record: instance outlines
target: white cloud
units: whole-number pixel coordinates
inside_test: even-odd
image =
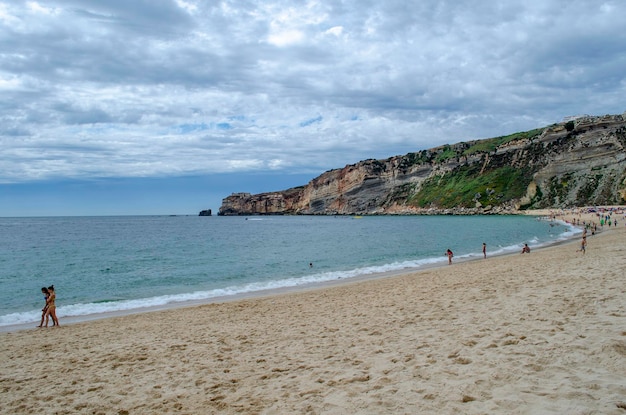
[[[188,12],[189,13],[193,13],[197,11],[198,10],[198,6],[197,5],[187,1],[180,0],[176,0],[176,4],[181,8]]]
[[[7,76],[9,77],[5,78],[0,77],[0,90],[18,90],[22,88],[22,84],[20,80],[17,76]]]
[[[268,37],[268,42],[279,47],[291,45],[300,42],[304,37],[303,32],[296,30],[283,30],[276,28]]]
[[[8,26],[14,24],[18,21],[18,18],[13,15],[6,4],[0,3],[0,20],[3,24]]]
[[[343,3],[321,0],[307,2],[298,7],[284,0],[205,3],[188,0],[122,2],[69,0],[0,4],[0,146],[0,182],[61,177],[155,176],[267,170],[320,172],[364,159],[386,157],[446,143],[505,134],[553,123],[570,114],[623,113],[626,93],[626,37],[621,16],[626,15],[626,4],[616,1],[566,0],[492,2],[482,1],[444,3],[434,0]]]
[[[326,34],[335,35],[333,36],[340,37],[343,32],[343,27],[341,26],[335,26],[325,31]]]
[[[30,1],[26,3],[28,9],[32,12],[37,14],[50,15],[54,15],[58,14],[58,11],[54,8],[47,7],[43,6],[37,2],[33,1]]]

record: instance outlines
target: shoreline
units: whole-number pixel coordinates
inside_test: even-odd
[[[104,414],[289,413],[365,414],[401,413],[530,414],[590,413],[623,414],[626,407],[626,337],[625,270],[626,229],[623,224],[590,238],[586,254],[578,253],[573,240],[523,254],[511,254],[461,262],[411,273],[362,281],[346,280],[334,286],[247,299],[110,318],[68,325],[48,330],[27,330],[0,334],[0,382],[3,387],[3,405],[0,414],[53,413],[100,413]]]
[[[280,287],[220,296],[197,300],[176,301],[160,305],[141,307],[87,314],[68,316],[60,315],[61,323],[67,325],[138,314],[158,312],[167,310],[194,307],[210,304],[218,304],[258,298],[262,298],[304,291],[321,289],[359,282],[400,276],[448,266],[443,258],[440,262],[423,264],[417,267],[409,267],[390,271],[362,274],[350,277],[311,283],[300,285]],[[33,329],[44,329],[36,327],[37,321],[0,326],[0,333],[7,333]],[[566,239],[557,239],[551,242],[534,248],[535,250],[568,243],[578,236],[574,235]],[[475,256],[463,257],[454,258],[454,265],[476,260],[482,260],[482,253],[476,252]],[[524,214],[551,221],[552,213],[544,210],[531,213]],[[489,254],[489,258],[510,255],[518,255],[516,251]],[[579,228],[563,219],[556,219],[574,227]]]
[[[208,304],[215,304],[269,296],[334,286],[352,282],[364,281],[372,279],[385,278],[417,272],[439,267],[448,266],[443,258],[440,262],[432,263],[426,263],[416,267],[409,267],[390,271],[361,274],[356,276],[290,286],[265,289],[193,300],[173,301],[164,304],[85,314],[67,316],[59,315],[64,324],[73,324],[116,317],[174,309],[192,307]],[[582,227],[572,224],[565,218],[565,214],[555,214],[553,210],[544,210],[522,211],[520,215],[532,216],[544,220],[556,220],[578,229]],[[21,323],[6,325],[0,325],[0,333],[12,332],[36,328],[37,321],[33,320],[32,322]],[[573,235],[565,239],[556,239],[551,242],[534,247],[534,249],[543,249],[547,247],[569,242],[578,236]],[[473,260],[482,259],[482,253],[477,252],[465,257],[458,257],[454,259],[455,264]],[[516,255],[516,251],[489,253],[489,258],[505,255]],[[578,216],[578,211],[586,208],[577,208],[574,213]],[[572,210],[568,210],[566,215],[573,215]]]

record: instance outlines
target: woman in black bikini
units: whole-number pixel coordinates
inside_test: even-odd
[[[45,304],[43,310],[42,308],[42,313],[40,325],[37,327],[43,327],[44,319],[45,317],[46,323],[46,327],[48,324],[48,312],[47,314],[48,308],[48,299],[50,295],[49,290],[45,287],[41,287],[41,291],[44,295]]]

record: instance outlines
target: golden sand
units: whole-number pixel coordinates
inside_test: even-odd
[[[35,329],[0,334],[0,414],[10,414],[495,414],[626,414],[626,228],[622,222],[618,228],[589,237],[586,255],[578,251],[578,241],[520,254],[476,260],[410,274],[274,296],[127,316],[45,329]]]

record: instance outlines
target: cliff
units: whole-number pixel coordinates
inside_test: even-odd
[[[224,199],[217,215],[285,214],[392,214],[415,213],[503,213],[528,208],[562,208],[572,206],[626,204],[626,113],[599,117],[585,116],[536,130],[506,136],[447,145],[382,160],[369,159],[343,168],[327,171],[304,186],[281,191],[253,195],[248,193],[235,193]]]

